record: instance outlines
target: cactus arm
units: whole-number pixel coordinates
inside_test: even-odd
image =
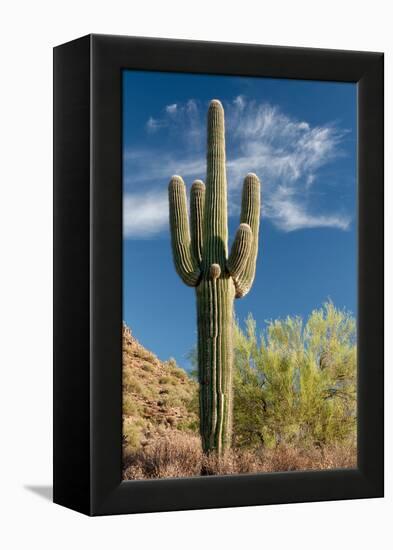
[[[246,177],[244,181],[242,198],[241,217],[240,221],[250,226],[253,236],[251,248],[248,259],[243,269],[234,280],[236,291],[235,298],[240,298],[246,295],[251,288],[255,276],[257,253],[258,255],[258,241],[260,218],[260,182],[258,178],[255,174],[250,173]]]
[[[172,249],[175,266],[177,272],[185,284],[195,287],[198,283],[200,276],[200,270],[197,262],[192,252],[187,209],[186,191],[184,182],[180,176],[173,176],[169,184],[169,208]]]
[[[227,267],[228,271],[235,281],[245,269],[251,252],[253,236],[250,226],[243,222],[239,227],[236,234],[235,239],[232,245],[231,252],[227,262]]]
[[[198,262],[200,266],[202,261],[203,237],[203,223],[204,215],[205,193],[205,184],[200,180],[195,180],[191,188],[190,201],[190,213],[191,235],[191,246],[194,257]]]

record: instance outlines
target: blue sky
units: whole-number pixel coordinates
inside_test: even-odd
[[[242,321],[251,311],[261,329],[267,320],[294,315],[305,317],[329,298],[339,307],[344,307],[356,314],[357,273],[356,230],[356,84],[343,83],[135,71],[123,71],[123,318],[141,343],[164,360],[173,356],[184,369],[188,367],[186,355],[196,342],[195,292],[181,282],[173,267],[168,227],[167,185],[172,174],[181,174],[189,190],[194,179],[205,179],[206,114],[209,101],[214,98],[220,99],[225,109],[230,240],[234,235],[238,224],[242,180],[248,172],[255,172],[262,181],[262,215],[256,277],[252,289],[245,298],[235,301],[236,316]]]

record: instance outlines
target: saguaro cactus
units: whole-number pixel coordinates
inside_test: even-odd
[[[219,100],[211,100],[208,113],[207,164],[206,188],[201,179],[193,182],[190,197],[190,229],[189,227],[185,183],[179,175],[173,176],[169,184],[169,207],[173,257],[176,269],[183,282],[196,289],[198,334],[198,365],[200,389],[200,430],[204,452],[216,451],[220,453],[231,445],[232,420],[233,308],[234,298],[243,297],[250,289],[254,280],[257,254],[260,213],[260,184],[256,174],[249,173],[244,180],[240,223],[228,258],[227,188],[225,158],[224,110]]]

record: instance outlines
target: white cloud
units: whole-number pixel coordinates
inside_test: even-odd
[[[233,101],[234,105],[240,110],[242,111],[244,109],[245,105],[245,100],[243,96],[239,95]]]
[[[193,99],[189,99],[186,104],[186,108],[189,113],[196,113],[198,110],[198,108],[196,100]]]
[[[347,229],[352,221],[345,213],[329,212],[313,205],[312,194],[314,190],[320,190],[318,177],[321,169],[341,154],[340,146],[347,132],[332,124],[313,126],[305,120],[298,120],[282,112],[278,107],[248,99],[240,95],[224,106],[226,118],[227,164],[230,216],[239,211],[240,189],[244,176],[250,171],[258,174],[263,183],[263,214],[278,228],[284,231],[321,227]],[[165,190],[171,175],[179,173],[189,185],[196,178],[204,179],[206,171],[205,151],[206,115],[207,105],[201,106],[198,101],[191,99],[184,103],[174,103],[166,106],[158,118],[151,116],[147,122],[147,131],[152,132],[163,131],[163,150],[132,150],[125,153],[125,186],[131,190],[135,183],[146,182]],[[167,222],[163,218],[168,216],[167,207],[161,190],[156,199],[153,194],[141,195],[127,195],[126,199],[132,196],[140,201],[138,217],[138,229],[131,224],[127,234],[142,235],[143,229],[149,235],[160,231]],[[141,219],[146,215],[146,223]]]
[[[336,228],[344,230],[348,230],[351,220],[348,216],[340,214],[327,215],[323,214],[314,215],[306,210],[306,206],[299,203],[298,199],[294,198],[292,191],[279,186],[274,196],[264,208],[264,213],[269,217],[274,220],[276,226],[283,231],[290,232],[300,229],[313,228]]]
[[[179,158],[167,153],[154,153],[150,150],[141,149],[137,150],[127,151],[124,156],[125,172],[124,176],[126,188],[132,187],[136,184],[148,182],[150,184],[153,182],[158,182],[162,185],[166,185],[169,181],[172,175],[179,174],[185,179],[199,179],[206,169],[206,162],[204,156],[198,153],[191,157],[178,156]],[[132,168],[126,168],[132,165]]]
[[[276,226],[284,231],[289,232],[300,229],[313,228],[335,228],[345,230],[349,228],[351,220],[348,216],[332,215],[323,215],[325,214],[314,215],[309,212],[301,205],[289,200],[282,200],[275,203],[272,208],[274,221]]]
[[[308,187],[311,186],[314,181],[316,176],[314,175],[316,174],[310,174],[307,176],[306,183],[306,184]]]
[[[184,146],[190,149],[200,148],[205,141],[205,136],[203,131],[204,127],[204,121],[200,109],[198,101],[192,98],[183,104],[175,103],[166,105],[157,116],[150,116],[146,124],[147,133],[153,133],[159,130],[163,129],[168,132],[168,135],[178,143],[179,139],[184,139]]]
[[[343,132],[331,125],[311,127],[307,122],[295,120],[284,114],[276,107],[266,104],[259,104],[254,101],[248,102],[242,97],[242,102],[229,107],[227,122],[228,134],[232,133],[239,144],[240,153],[231,161],[235,170],[237,165],[241,170],[246,162],[251,166],[251,170],[258,171],[264,180],[287,182],[311,182],[315,177],[318,169],[329,162],[339,154],[339,145],[343,137]]]
[[[162,121],[159,120],[152,117],[149,117],[149,118],[146,124],[147,130],[150,132],[154,132],[161,128],[163,126]]]
[[[165,111],[170,114],[172,114],[176,113],[177,109],[177,104],[175,103],[173,104],[168,105],[165,107]]]
[[[158,233],[164,229],[168,223],[168,199],[166,193],[149,192],[144,194],[136,194],[126,193],[123,199],[123,235],[127,238],[146,238]]]

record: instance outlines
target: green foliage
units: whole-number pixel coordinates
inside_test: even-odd
[[[249,315],[243,331],[237,322],[234,329],[235,373],[234,378],[234,444],[239,447],[253,447],[261,445],[272,447],[280,444],[321,446],[328,443],[350,441],[353,445],[356,435],[356,322],[347,312],[336,309],[331,302],[326,302],[321,309],[313,311],[305,324],[300,317],[289,317],[269,323],[266,330],[258,337],[255,320]]]

